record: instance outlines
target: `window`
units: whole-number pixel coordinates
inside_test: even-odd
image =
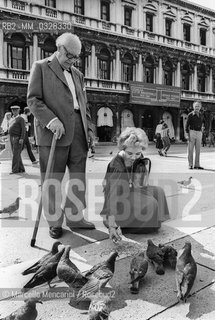
[[[74,0],[74,13],[82,15],[84,15],[84,0]]]
[[[45,0],[45,6],[50,6],[48,7],[56,8],[56,0]]]
[[[205,78],[203,77],[199,77],[198,80],[198,91],[201,92],[205,92]]]
[[[200,28],[200,44],[206,46],[206,29],[202,28]]]
[[[122,81],[129,82],[127,81],[132,81],[133,79],[133,60],[131,55],[129,54],[125,54],[124,58],[122,60]]]
[[[145,75],[146,83],[154,83],[154,61],[151,56],[150,56],[146,58],[145,65]]]
[[[43,46],[42,47],[42,58],[46,58],[50,56],[56,51],[56,47],[54,39],[50,37],[51,38],[47,38],[44,42]]]
[[[132,25],[132,8],[126,7],[125,6],[124,13],[124,25],[131,27]]]
[[[11,68],[20,69],[26,69],[26,54],[25,41],[24,37],[20,34],[14,34],[16,35],[12,35],[11,40],[12,40],[10,48],[11,50],[10,54],[11,56]]]
[[[166,30],[165,33],[166,31],[166,36],[167,36],[171,37],[171,33],[172,21],[171,19],[166,19],[166,23],[165,26]]]
[[[147,67],[146,67],[145,71],[146,69],[146,83],[154,83],[154,69]]]
[[[166,85],[170,85],[171,87],[172,83],[172,70],[166,71],[165,69],[164,74],[164,84]]]
[[[188,24],[184,24],[183,27],[184,40],[186,41],[190,41],[190,25]]]
[[[98,72],[99,72],[98,76],[101,80],[102,79],[110,80],[110,56],[109,52],[105,49],[102,49],[100,53],[99,59],[98,62]]]
[[[182,89],[185,90],[189,90],[189,74],[185,74],[187,75],[182,75]]]
[[[105,1],[101,1],[101,19],[106,21],[110,21],[110,6],[109,2]]]
[[[197,82],[198,86],[198,91],[201,92],[205,92],[206,88],[205,83],[206,85],[205,81],[206,75],[206,70],[205,65],[201,64],[200,65],[199,64],[197,68],[198,84]]]
[[[166,61],[164,68],[164,84],[166,85],[170,85],[170,86],[172,85],[173,73],[173,69],[171,61]]]
[[[146,13],[146,30],[152,32],[153,32],[153,14],[150,13]]]
[[[189,90],[190,80],[190,68],[188,63],[184,63],[181,70],[181,85],[183,90]]]

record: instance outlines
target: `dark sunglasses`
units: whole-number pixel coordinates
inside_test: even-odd
[[[64,45],[63,47],[65,51],[65,54],[68,59],[78,60],[79,59],[79,55],[74,55],[68,52],[68,51],[65,47]]]

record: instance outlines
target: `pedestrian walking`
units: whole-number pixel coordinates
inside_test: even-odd
[[[73,65],[77,61],[81,52],[81,42],[77,35],[70,33],[65,33],[57,38],[56,43],[57,51],[51,56],[43,60],[34,62],[31,70],[28,88],[27,98],[28,106],[35,118],[36,138],[39,149],[39,158],[42,184],[43,184],[47,165],[53,133],[57,141],[54,158],[51,178],[58,182],[54,187],[48,189],[49,192],[43,192],[43,207],[49,226],[49,233],[52,238],[58,238],[62,236],[62,225],[65,214],[67,226],[72,230],[78,228],[95,229],[94,224],[84,219],[83,210],[86,206],[85,194],[86,186],[85,178],[86,162],[88,150],[88,138],[90,141],[90,147],[94,140],[93,125],[91,119],[89,107],[87,103],[86,90],[84,83],[84,75]],[[61,182],[67,166],[68,170],[71,185],[68,189],[71,194],[67,193],[65,204],[62,204]]]
[[[25,170],[22,160],[21,155],[21,151],[22,153],[26,129],[25,128],[25,122],[23,118],[19,115],[20,107],[16,105],[12,106],[11,107],[12,113],[13,115],[9,123],[9,132],[12,149],[13,156],[12,157],[12,170],[10,174],[22,173],[26,171]]]
[[[26,146],[27,152],[30,159],[33,165],[37,165],[38,163],[38,162],[35,157],[32,151],[32,150],[28,135],[30,126],[31,124],[28,120],[28,115],[29,117],[31,113],[29,108],[27,107],[24,108],[24,113],[22,114],[21,115],[25,121],[26,132],[24,141],[23,148]]]
[[[200,166],[200,151],[202,139],[202,133],[203,117],[200,112],[201,108],[201,101],[197,100],[193,102],[193,111],[188,114],[188,116],[186,126],[186,131],[188,134],[188,157],[189,169],[200,169],[200,170],[204,169],[204,168]],[[193,165],[193,158],[194,148],[195,150],[195,157],[194,168]]]
[[[162,154],[165,156],[167,156],[167,153],[171,145],[170,139],[169,136],[169,130],[168,126],[165,122],[162,124],[161,133],[161,137],[163,145]]]
[[[164,122],[163,120],[160,120],[157,126],[156,125],[155,135],[154,139],[156,143],[156,147],[158,150],[158,154],[161,156],[163,156],[162,150],[163,148],[163,143],[161,138],[161,134],[162,126]]]
[[[4,116],[3,120],[1,124],[1,135],[3,135],[3,140],[5,144],[5,148],[1,153],[1,157],[3,152],[5,154],[7,154],[11,159],[12,157],[12,151],[10,139],[9,132],[8,133],[9,128],[9,124],[12,116],[11,112],[6,112]]]

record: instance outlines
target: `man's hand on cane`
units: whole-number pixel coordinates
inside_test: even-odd
[[[60,139],[62,136],[63,135],[65,134],[65,130],[63,124],[59,119],[54,119],[56,120],[52,121],[49,127],[49,128],[53,133],[54,134],[56,139]]]

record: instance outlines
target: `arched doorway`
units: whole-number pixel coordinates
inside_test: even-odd
[[[141,117],[142,121],[142,128],[146,133],[148,137],[148,138],[151,142],[153,139],[154,134],[153,125],[153,114],[151,110],[146,110]]]
[[[129,109],[124,109],[121,114],[121,132],[127,127],[134,127],[133,114]]]
[[[107,107],[103,107],[99,109],[97,113],[97,136],[99,137],[99,141],[110,142],[112,137],[113,123],[113,113],[111,109]]]

